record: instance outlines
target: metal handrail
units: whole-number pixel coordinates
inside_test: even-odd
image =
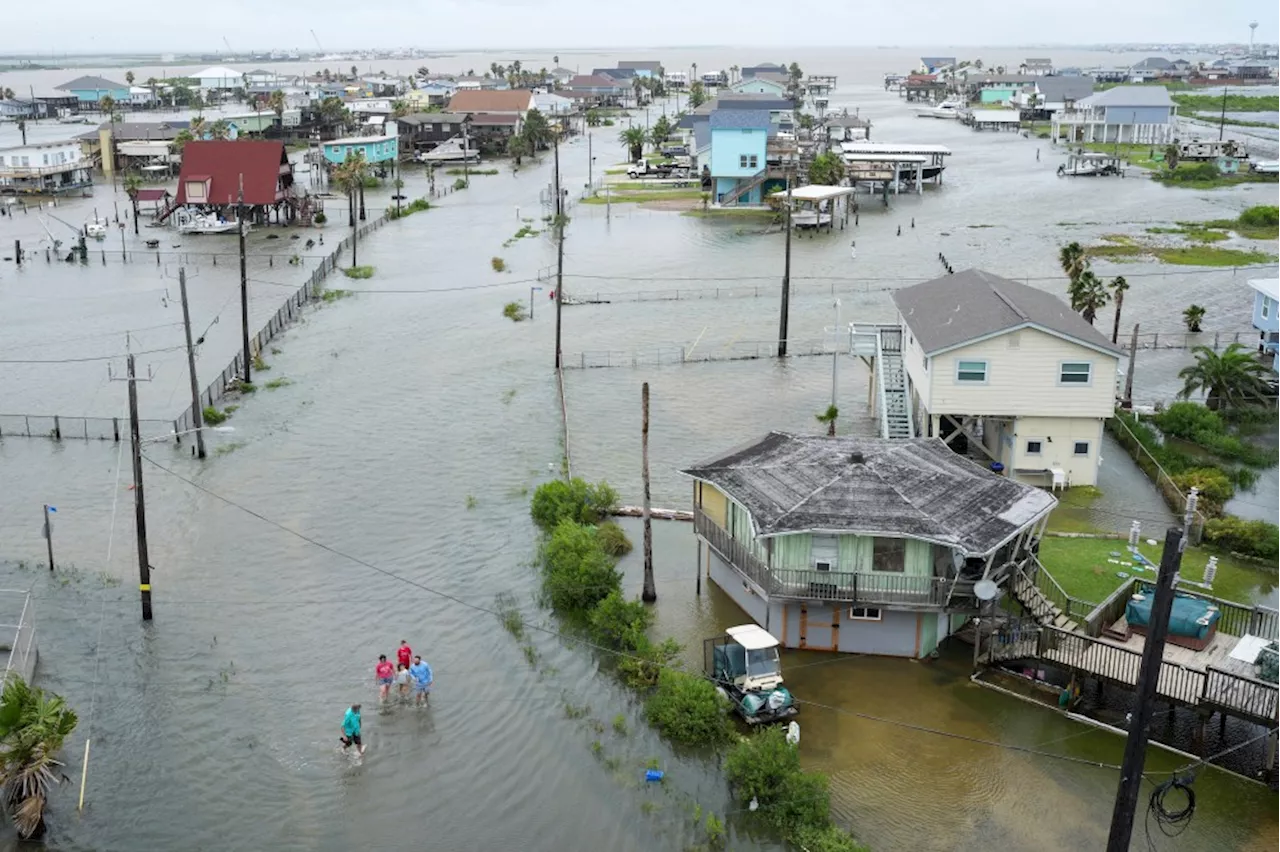
[[[883,343],[881,335],[876,333],[875,356],[877,360],[878,396],[877,400],[878,404],[881,430],[880,431],[881,437],[888,438],[889,434],[888,408],[885,393],[885,381],[886,375],[885,360],[883,356]]]

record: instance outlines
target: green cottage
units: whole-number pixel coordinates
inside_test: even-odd
[[[709,578],[786,647],[920,658],[933,652],[939,642],[985,606],[974,592],[976,583],[988,579],[1000,593],[1018,565],[1031,556],[1056,501],[1048,492],[997,475],[949,449],[939,438],[895,439],[809,436],[772,432],[759,441],[682,471],[694,480],[695,529],[701,562]]]

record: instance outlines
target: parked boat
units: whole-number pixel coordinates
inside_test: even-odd
[[[174,216],[175,224],[180,234],[215,234],[234,233],[238,226],[238,219],[227,219],[216,213],[204,213],[188,210],[184,208],[177,211]]]
[[[1059,166],[1057,172],[1058,176],[1123,176],[1122,160],[1117,156],[1100,153],[1075,153],[1069,155],[1066,163]]]
[[[949,98],[936,105],[917,108],[917,117],[926,117],[946,119],[957,119],[965,109],[965,103],[958,99]]]
[[[107,236],[109,224],[107,220],[96,218],[85,225],[85,235],[99,241],[104,240]]]

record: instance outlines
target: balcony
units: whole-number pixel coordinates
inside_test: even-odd
[[[811,569],[772,569],[699,509],[695,509],[695,530],[727,562],[771,599],[837,602],[853,606],[872,606],[893,605],[914,609],[972,608],[977,605],[972,596],[972,581],[956,581],[948,578],[861,572],[820,571]]]

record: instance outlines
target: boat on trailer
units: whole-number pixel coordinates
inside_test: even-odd
[[[1078,152],[1070,154],[1066,163],[1059,166],[1057,172],[1058,176],[1123,176],[1122,158],[1116,155],[1101,153]]]
[[[227,219],[216,213],[203,213],[184,208],[177,211],[174,216],[175,224],[179,233],[193,235],[235,233],[239,225],[239,221],[235,218]]]

